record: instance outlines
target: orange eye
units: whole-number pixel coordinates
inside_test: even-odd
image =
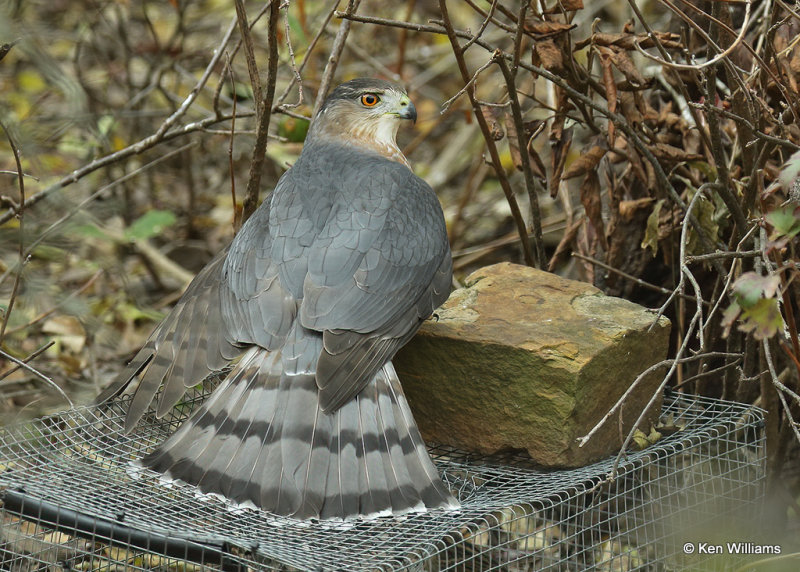
[[[375,94],[368,93],[361,96],[361,103],[366,107],[374,107],[381,99]]]

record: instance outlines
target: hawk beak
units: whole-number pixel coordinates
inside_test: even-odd
[[[415,124],[417,117],[417,112],[413,102],[404,98],[401,102],[401,109],[397,116],[403,119],[410,119]]]

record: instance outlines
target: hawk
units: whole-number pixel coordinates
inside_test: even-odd
[[[160,323],[133,360],[98,401],[102,402],[130,387],[133,393],[126,419],[126,429],[134,428],[154,399],[157,417],[164,416],[180,401],[187,389],[202,382],[211,373],[233,367],[201,407],[167,440],[142,460],[142,465],[238,502],[300,519],[343,519],[458,506],[436,471],[414,421],[390,360],[450,293],[452,262],[442,210],[433,190],[410,169],[394,138],[402,120],[416,120],[416,110],[404,89],[386,81],[361,78],[344,83],[331,92],[312,121],[302,153],[228,246],[197,275],[169,315]]]

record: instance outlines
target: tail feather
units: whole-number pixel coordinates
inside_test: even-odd
[[[227,379],[177,432],[143,461],[144,465],[200,487],[202,491],[218,493],[239,502],[249,501],[274,513],[302,518],[342,519],[364,515],[376,515],[458,505],[442,482],[417,431],[395,373],[389,362],[358,396],[333,413],[323,412],[312,369],[296,346],[289,343],[286,356],[255,347],[248,351]]]
[[[360,393],[353,402],[358,406],[359,420],[359,436],[360,444],[357,450],[361,455],[360,461],[362,465],[359,471],[361,498],[361,511],[367,514],[379,513],[392,506],[388,486],[385,475],[384,464],[387,460],[382,454],[379,447],[381,427],[378,426],[376,396],[374,392],[376,385],[372,385]]]

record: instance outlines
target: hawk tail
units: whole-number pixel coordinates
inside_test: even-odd
[[[299,518],[341,519],[387,515],[436,508],[456,508],[458,504],[440,478],[416,426],[391,363],[386,364],[364,390],[333,413],[322,412],[314,372],[287,373],[280,351],[269,352],[256,346],[249,350],[223,383],[194,414],[169,439],[141,462],[148,468],[167,473],[169,477],[197,485],[203,492],[220,494],[239,503],[251,504],[274,513]]]

